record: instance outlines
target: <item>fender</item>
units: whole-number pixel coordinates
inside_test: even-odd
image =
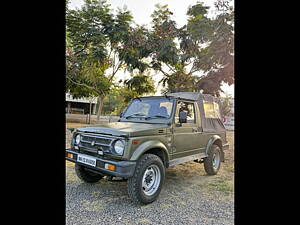
[[[215,142],[215,141],[220,140],[221,144],[221,161],[224,162],[224,157],[223,146],[221,137],[217,135],[213,135],[209,140],[207,145],[206,148],[206,152],[205,150],[206,155],[208,155],[208,151],[210,148]]]
[[[217,135],[213,135],[209,140],[206,147],[206,151],[205,151],[207,155],[209,149],[214,142],[218,140],[220,140],[222,144],[222,140],[221,137]],[[221,149],[222,151],[222,148]]]
[[[166,160],[168,163],[169,159],[169,155],[167,147],[161,142],[157,140],[150,140],[143,143],[134,151],[133,155],[132,155],[130,160],[137,160],[142,154],[151,149],[158,148],[156,149],[161,149],[165,154],[167,156]]]

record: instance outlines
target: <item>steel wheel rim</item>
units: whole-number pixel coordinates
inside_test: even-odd
[[[219,166],[220,162],[220,156],[219,152],[215,153],[213,155],[213,161],[212,159],[213,167],[216,171],[217,170]]]
[[[154,194],[158,190],[160,183],[161,177],[161,173],[159,167],[156,165],[150,165],[145,171],[142,180],[142,190],[145,195],[150,196]]]

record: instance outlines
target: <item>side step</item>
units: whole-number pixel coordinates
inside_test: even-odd
[[[187,162],[201,159],[207,157],[207,154],[205,153],[201,153],[197,154],[189,156],[179,158],[171,160],[170,159],[169,166],[169,167],[180,164]]]

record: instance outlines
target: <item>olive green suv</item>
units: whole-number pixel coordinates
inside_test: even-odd
[[[194,92],[167,93],[163,96],[140,97],[132,100],[120,116],[119,121],[99,126],[93,126],[77,128],[73,133],[70,149],[66,149],[66,159],[75,163],[75,170],[78,177],[85,182],[94,183],[106,176],[110,179],[114,177],[121,177],[128,182],[128,193],[133,201],[147,204],[156,200],[161,190],[165,177],[165,169],[172,166],[190,161],[203,163],[205,171],[210,175],[215,175],[224,161],[224,150],[229,147],[226,138],[226,131],[220,116],[218,99],[212,96]]]

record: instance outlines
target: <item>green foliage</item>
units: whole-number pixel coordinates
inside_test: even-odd
[[[111,90],[109,95],[108,95],[104,98],[103,107],[103,114],[108,115],[120,115],[120,114],[126,106],[126,104],[124,101],[123,93],[123,89],[121,88],[115,88]]]
[[[214,18],[208,18],[208,7],[199,2],[187,9],[187,23],[179,28],[173,18],[173,13],[169,10],[168,5],[157,5],[152,15],[152,25],[150,29],[140,26],[132,26],[133,18],[129,10],[125,8],[112,12],[110,4],[105,0],[85,0],[83,7],[75,10],[67,9],[66,16],[66,71],[67,91],[77,97],[100,96],[104,101],[104,111],[113,111],[106,104],[107,98],[103,98],[114,91],[108,102],[113,105],[119,101],[114,96],[121,93],[123,102],[128,102],[133,98],[141,95],[155,92],[153,82],[145,72],[152,70],[163,74],[163,78],[160,82],[167,92],[188,91],[201,91],[218,96],[221,91],[220,87],[222,83],[232,84],[234,80],[233,61],[233,25],[234,11],[227,0],[216,0],[215,4],[217,12]],[[125,81],[125,87],[120,87],[114,81],[114,77],[119,70],[127,70],[132,73],[132,78]]]
[[[124,82],[124,86],[118,88],[119,92],[120,91],[122,97],[122,101],[127,105],[132,99],[148,94],[154,94],[155,92],[155,88],[153,79],[151,77],[149,72],[145,73],[140,73],[132,74],[130,79],[125,80]]]
[[[136,93],[137,96],[140,96],[144,94],[155,93],[154,82],[151,77],[149,73],[147,74],[139,74],[133,75],[131,79],[127,80],[124,82],[127,87],[131,92]]]
[[[147,53],[140,47],[145,36],[146,30],[142,27],[132,28],[133,19],[130,11],[123,9],[119,9],[114,15],[106,0],[86,0],[81,9],[74,9],[76,10],[67,9],[66,18],[66,60],[66,71],[67,91],[74,95],[74,97],[79,97],[98,96],[100,101],[98,103],[100,112],[102,106],[101,99],[109,94],[114,84],[114,77],[119,70],[128,68],[131,72],[136,68],[143,72],[146,68],[146,64],[141,61]],[[136,89],[139,84],[135,84]],[[137,42],[141,44],[136,45]]]
[[[219,105],[220,107],[220,111],[222,116],[225,117],[223,116],[228,116],[230,114],[231,110],[230,100],[232,100],[232,96],[231,95],[227,95],[224,97],[219,99],[221,100]]]
[[[66,74],[67,80],[67,90],[77,97],[98,96],[107,94],[109,90],[110,81],[106,76],[105,72],[109,67],[109,60],[107,46],[109,44],[109,40],[105,32],[102,32],[103,26],[103,18],[111,17],[108,6],[105,1],[86,0],[84,6],[80,9],[73,10],[67,9],[66,18],[67,27],[66,31],[67,35],[67,43],[66,56],[67,60],[66,65],[67,69]]]
[[[222,0],[217,0],[216,3],[217,14],[216,18],[208,18],[208,7],[199,2],[188,8],[187,13],[188,17],[187,24],[178,29],[176,23],[172,18],[173,13],[169,10],[167,5],[156,5],[156,8],[152,15],[152,28],[149,33],[147,43],[144,48],[149,52],[148,56],[152,58],[149,67],[163,74],[163,79],[160,81],[166,89],[165,90],[170,92],[183,91],[201,91],[218,96],[221,90],[220,87],[223,82],[230,85],[234,82],[233,59],[233,9],[229,5],[228,1]]]
[[[139,71],[144,72],[147,68],[148,67],[147,63],[143,62],[143,59],[148,57],[151,52],[147,46],[148,45],[147,41],[148,35],[148,30],[142,26],[137,26],[136,28],[129,30],[131,31],[127,34],[127,38],[123,40],[123,46],[118,48],[119,57],[123,60],[127,67],[125,68],[131,72],[133,72],[134,69],[138,69]]]
[[[154,82],[151,77],[149,73],[144,74],[142,73],[136,73],[138,74],[133,74],[131,78],[124,81],[124,85],[123,86],[117,85],[111,90],[109,95],[105,97],[103,106],[103,110],[104,114],[115,115],[119,115],[124,109],[131,100],[137,97],[142,96],[146,94],[153,94],[155,93]]]
[[[234,21],[234,12],[232,8],[227,0],[217,0],[215,4],[216,8],[219,12],[213,22],[214,32],[209,46],[207,49],[206,59],[210,59],[210,63],[206,63],[209,67],[204,71],[208,72],[206,76],[199,80],[197,84],[198,89],[204,90],[204,93],[210,93],[218,96],[220,91],[221,91],[220,87],[222,82],[226,83],[230,85],[234,83],[234,34],[233,36],[234,29],[233,25]]]

